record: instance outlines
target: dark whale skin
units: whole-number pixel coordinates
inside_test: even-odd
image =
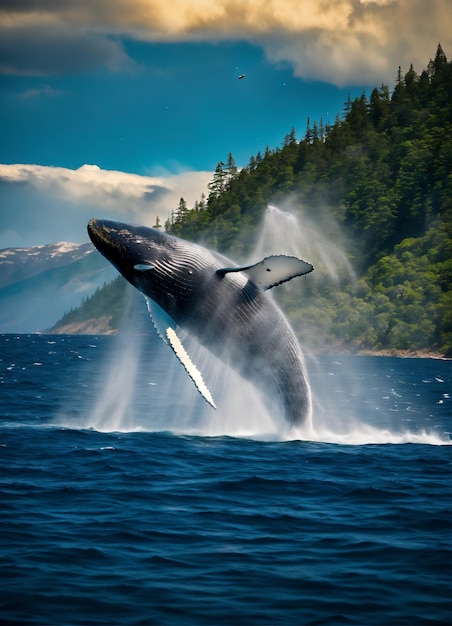
[[[218,272],[221,268],[235,266],[228,258],[201,246],[161,232],[156,229],[106,220],[92,219],[88,225],[88,233],[95,246],[134,287],[157,303],[180,327],[191,334],[214,355],[230,365],[271,399],[279,401],[286,420],[292,425],[302,425],[311,412],[311,397],[302,353],[292,329],[273,299],[249,280],[244,272],[224,273]]]

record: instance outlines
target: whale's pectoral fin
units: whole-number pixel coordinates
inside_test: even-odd
[[[252,282],[260,288],[266,290],[288,281],[295,277],[304,275],[314,270],[312,265],[296,257],[281,255],[273,255],[265,258],[261,261],[253,265],[245,266],[234,268],[224,268],[217,270],[217,274],[223,276],[228,273],[233,272],[243,272],[247,274]]]
[[[191,360],[176,332],[176,324],[172,317],[165,312],[157,303],[147,296],[145,298],[150,316],[160,338],[166,343],[170,345],[179,360],[182,364],[198,390],[203,397],[212,407],[216,409],[216,405],[210,392],[202,377],[201,373]]]
[[[205,400],[215,409],[217,408],[210,392],[202,377],[202,376],[198,368],[194,365],[176,333],[173,328],[167,327],[166,334],[168,340],[176,355],[193,381],[198,390]]]
[[[176,328],[176,324],[172,317],[164,311],[164,309],[148,296],[144,295],[149,313],[153,324],[160,338],[166,343],[168,343],[166,331],[168,327],[175,329]]]

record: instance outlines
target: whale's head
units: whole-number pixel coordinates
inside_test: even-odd
[[[109,220],[91,219],[87,226],[89,237],[95,246],[118,270],[128,280],[134,284],[134,276],[146,267],[152,269],[157,261],[164,262],[170,252],[170,236],[161,233],[158,229],[132,225]]]
[[[127,280],[145,295],[150,297],[167,310],[173,308],[175,303],[189,295],[195,281],[199,279],[197,269],[202,270],[199,259],[193,259],[195,248],[188,246],[186,242],[153,228],[132,225],[109,220],[91,219],[88,224],[88,233],[92,242],[102,255],[106,257]]]

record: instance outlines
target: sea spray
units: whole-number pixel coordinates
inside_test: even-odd
[[[264,213],[261,226],[258,232],[257,240],[253,252],[253,258],[257,259],[272,254],[285,254],[292,255],[309,260],[313,264],[317,273],[326,273],[328,277],[336,282],[344,275],[351,279],[356,281],[356,275],[345,251],[345,240],[338,224],[331,215],[321,221],[328,222],[328,231],[326,232],[315,222],[308,215],[303,206],[286,201],[284,209],[269,205]]]
[[[134,418],[129,425],[131,430],[158,432],[168,431],[176,434],[196,436],[233,436],[275,440],[287,424],[274,405],[265,403],[261,395],[252,383],[243,379],[235,370],[213,355],[181,329],[179,335],[192,360],[203,374],[206,384],[213,393],[218,408],[214,410],[198,393],[181,363],[176,359],[169,346],[163,343],[152,328],[152,337],[144,337],[145,344],[141,346],[142,352],[135,382],[136,395],[126,413]],[[121,378],[116,376],[116,389],[121,389]],[[121,349],[119,340],[114,350],[116,354]],[[146,394],[148,402],[143,404],[143,398]]]
[[[359,384],[359,380],[351,370],[347,377],[347,366],[341,368],[343,377],[341,385],[331,385],[331,372],[325,372],[314,354],[307,352],[309,375],[315,378],[313,397],[313,417],[298,428],[289,427],[276,407],[264,402],[260,394],[254,387],[200,346],[187,335],[183,335],[183,341],[193,361],[202,372],[219,408],[216,412],[203,401],[169,347],[162,344],[158,355],[147,355],[154,360],[159,358],[166,374],[158,385],[148,380],[148,402],[137,405],[137,378],[141,365],[143,345],[147,338],[138,332],[133,310],[125,311],[123,328],[116,338],[110,365],[106,371],[97,401],[86,426],[100,430],[126,430],[170,431],[175,433],[208,436],[226,435],[267,440],[281,440],[300,439],[352,444],[414,441],[432,443],[433,439],[427,434],[396,431],[366,423],[366,398]],[[269,254],[291,254],[313,261],[317,272],[323,272],[334,280],[344,273],[354,279],[354,273],[337,236],[333,245],[302,213],[301,207],[296,213],[270,206],[265,214],[253,258],[261,258]],[[148,332],[154,332],[151,322],[147,320]],[[337,400],[346,397],[345,406]]]
[[[127,289],[126,303],[122,317],[119,332],[115,339],[113,350],[109,360],[109,365],[106,367],[102,385],[92,412],[88,420],[88,426],[100,431],[127,431],[134,430],[136,426],[134,411],[135,386],[138,366],[140,361],[143,338],[141,334],[141,328],[142,318],[134,306],[136,295],[132,290]]]
[[[312,395],[312,419],[285,432],[280,431],[281,438],[308,440],[351,445],[374,443],[420,443],[443,444],[446,440],[433,431],[411,431],[406,421],[401,424],[399,407],[388,406],[388,396],[382,391],[382,403],[377,405],[363,385],[355,356],[354,365],[346,358],[333,362],[334,367],[326,371],[315,352],[303,345]],[[314,264],[316,280],[322,280],[322,276],[337,283],[344,277],[355,283],[356,275],[347,255],[345,238],[339,225],[329,213],[326,207],[322,207],[322,216],[318,223],[311,220],[305,207],[288,199],[283,209],[270,205],[265,211],[253,254],[255,258],[283,252],[307,259]],[[291,283],[287,289],[299,289],[297,283]],[[300,308],[304,307],[300,288]],[[332,385],[332,377],[337,378]],[[409,410],[409,405],[402,410]]]

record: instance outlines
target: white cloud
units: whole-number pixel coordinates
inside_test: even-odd
[[[0,164],[0,248],[34,245],[56,241],[87,241],[86,224],[90,217],[104,217],[153,226],[158,216],[163,224],[183,196],[189,207],[205,192],[213,173],[202,171],[190,171],[162,176],[144,176],[116,171],[101,170],[97,165],[85,165],[76,170],[59,167],[19,164]]]
[[[67,63],[69,71],[82,71],[83,66],[109,65],[111,69],[124,69],[132,65],[118,39],[121,35],[154,42],[242,40],[262,46],[271,61],[291,63],[297,76],[309,79],[321,79],[337,84],[391,81],[399,64],[407,69],[411,62],[420,71],[441,41],[446,54],[452,46],[452,12],[450,0],[272,0],[217,0],[213,3],[209,0],[120,0],[66,0],[57,4],[52,0],[40,0],[38,13],[27,0],[4,2],[0,14],[0,71],[30,73],[59,73]]]

